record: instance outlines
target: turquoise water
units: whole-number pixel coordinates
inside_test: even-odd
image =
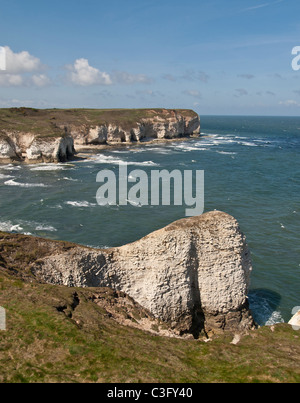
[[[49,238],[66,240],[99,248],[120,245],[136,240],[150,232],[184,216],[186,206],[124,206],[114,205],[102,207],[96,203],[96,193],[100,185],[96,181],[97,173],[103,169],[113,169],[117,174],[120,163],[128,162],[128,172],[134,169],[142,169],[149,173],[154,169],[205,170],[205,211],[216,209],[232,214],[238,221],[246,237],[251,251],[253,266],[249,296],[250,305],[256,320],[259,324],[270,324],[289,320],[293,306],[300,305],[299,285],[300,253],[299,219],[300,215],[300,159],[300,118],[276,117],[241,117],[201,116],[202,138],[158,145],[148,144],[105,151],[86,160],[73,162],[69,164],[9,165],[0,165],[0,229],[36,235]]]

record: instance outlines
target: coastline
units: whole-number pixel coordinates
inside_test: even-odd
[[[26,157],[26,153],[22,153],[22,159],[16,160],[18,159],[12,160],[8,158],[0,158],[0,165],[14,164],[29,165],[33,164],[50,163],[68,163],[73,161],[82,160],[86,160],[100,151],[108,151],[129,149],[133,150],[146,145],[164,145],[177,142],[181,142],[204,138],[206,137],[206,135],[198,134],[193,135],[176,137],[176,138],[153,139],[136,142],[129,143],[121,142],[109,142],[105,144],[79,144],[75,145],[74,155],[70,156],[66,160],[62,161],[42,161],[38,159],[34,160],[28,160]]]
[[[8,340],[15,343],[16,337],[25,334],[28,340],[36,340],[27,346],[27,356],[32,353],[33,360],[42,340],[35,338],[36,332],[50,334],[49,339],[45,335],[43,341],[51,346],[51,337],[58,339],[57,333],[51,333],[47,327],[61,320],[59,329],[61,336],[72,326],[75,348],[90,348],[88,335],[82,344],[76,344],[75,337],[87,335],[90,329],[92,338],[94,328],[89,328],[90,323],[95,324],[95,332],[104,329],[104,333],[98,334],[99,351],[104,342],[110,347],[111,339],[115,341],[114,353],[122,357],[126,356],[126,362],[131,362],[144,347],[145,343],[157,341],[153,351],[160,349],[159,359],[154,355],[148,358],[152,365],[165,359],[171,381],[175,379],[174,368],[169,365],[170,359],[168,352],[172,351],[172,357],[182,357],[182,351],[196,357],[193,362],[189,361],[188,371],[195,362],[195,371],[199,371],[199,367],[209,356],[214,358],[220,354],[223,369],[222,374],[227,370],[229,380],[259,380],[274,379],[278,381],[299,379],[294,357],[299,357],[299,332],[287,323],[290,318],[289,312],[285,316],[285,323],[264,325],[244,336],[218,336],[217,340],[211,339],[206,343],[200,339],[174,338],[149,335],[146,330],[138,330],[128,326],[118,326],[115,320],[120,313],[117,305],[115,314],[110,306],[111,296],[118,298],[109,291],[107,301],[103,297],[104,305],[103,317],[96,317],[96,312],[103,290],[34,283],[32,276],[29,272],[29,283],[17,278],[12,270],[6,273],[1,270],[0,287],[3,286],[1,303],[7,310],[7,320],[8,330],[5,334]],[[38,196],[33,198],[34,213],[24,214],[21,203],[13,196],[9,199],[14,201],[14,209],[21,211],[18,215],[13,211],[10,215],[3,212],[2,220],[8,223],[7,228],[15,227],[18,232],[21,226],[24,230],[45,238],[70,239],[72,234],[68,233],[61,234],[62,229],[71,226],[74,234],[89,233],[93,235],[87,241],[75,240],[76,245],[85,244],[91,245],[90,254],[94,248],[101,249],[106,245],[112,245],[112,240],[116,243],[117,232],[113,225],[114,216],[123,237],[130,236],[131,223],[136,222],[145,228],[144,212],[137,209],[127,216],[124,227],[119,219],[124,219],[124,210],[112,209],[112,215],[105,209],[98,222],[92,199],[82,192],[80,184],[92,173],[88,166],[94,165],[89,162],[69,169],[62,163],[57,171],[54,163],[51,167],[40,167],[48,171],[55,170],[55,174],[42,172],[39,176],[35,167],[22,169],[13,167],[11,171],[2,170],[4,174],[15,180],[15,188],[3,187],[3,204],[7,194],[19,194],[24,202],[27,193]],[[232,124],[228,124],[226,135],[216,129],[206,129],[210,134],[200,136],[205,138],[201,145],[201,140],[193,141],[192,147],[188,142],[194,138],[181,138],[129,144],[121,143],[106,145],[76,147],[78,152],[77,157],[88,160],[93,153],[117,150],[127,150],[128,154],[114,154],[114,160],[139,162],[146,159],[161,163],[161,167],[176,168],[178,164],[185,163],[191,168],[190,161],[195,160],[193,167],[210,169],[211,176],[207,186],[219,190],[206,198],[210,208],[225,205],[226,190],[232,191],[231,171],[238,175],[236,179],[244,178],[243,173],[237,171],[237,167],[243,167],[243,171],[252,172],[254,160],[263,154],[272,157],[275,146],[270,143],[270,137],[263,138],[260,134],[246,138],[243,133],[231,133]],[[267,216],[269,210],[263,207],[271,204],[261,198],[251,207],[247,202],[253,190],[258,188],[258,196],[264,194],[265,186],[263,181],[258,180],[251,183],[236,194],[237,199],[233,205],[229,198],[223,211],[234,211],[245,231],[255,253],[253,259],[256,266],[253,274],[260,272],[261,282],[254,281],[254,288],[261,290],[263,286],[276,290],[271,278],[278,262],[278,256],[264,255],[264,261],[268,262],[268,270],[265,275],[260,268],[256,253],[262,253],[261,249],[264,244],[264,239],[268,239],[268,250],[275,250],[277,236],[289,239],[287,229],[297,234],[296,220],[298,211],[292,202],[288,205],[291,220]],[[19,269],[22,262],[29,262],[40,249],[36,247],[26,248],[25,259],[21,258],[20,243],[10,243],[8,238],[6,247],[13,247],[13,253],[19,252],[11,268]],[[7,360],[10,353],[18,360],[19,372],[26,378],[28,371],[26,363],[16,349],[11,348],[7,353]],[[30,333],[24,320],[37,321],[44,310],[47,310],[47,319]],[[202,381],[216,370],[219,362],[212,360],[206,366],[207,374],[200,373],[198,380]],[[61,180],[56,184],[66,191],[66,195],[52,200],[55,178]],[[159,144],[172,144],[175,140],[174,147],[169,145],[167,155],[154,159],[154,153],[159,154]],[[267,166],[256,166],[261,178],[267,171],[274,172],[274,165],[268,162]],[[44,184],[48,186],[48,180],[53,181],[53,187],[28,190],[24,185]],[[157,224],[161,218],[161,210],[156,214],[150,210],[149,220]],[[83,358],[88,354],[81,354],[80,368],[88,369],[92,364]],[[125,337],[131,348],[130,354],[126,355],[121,342]],[[79,365],[72,371],[68,368],[67,376],[75,380],[79,370]],[[45,379],[57,379],[55,373],[46,367]],[[3,372],[3,379],[12,379],[14,371],[8,370]],[[285,155],[280,148],[276,164],[281,164]],[[136,324],[136,309],[127,324]],[[103,361],[103,355],[97,355],[98,344],[91,354]],[[146,149],[149,144],[149,152],[136,154],[140,146]],[[180,373],[176,372],[177,379],[182,380],[182,366],[185,362],[181,361]],[[18,315],[15,314],[17,296],[19,297]],[[49,348],[49,356],[57,354],[56,350]],[[279,366],[288,370],[277,375]],[[94,225],[87,225],[89,217],[93,217]],[[266,233],[273,230],[275,235],[267,238]],[[45,357],[47,364],[52,364],[51,358]],[[123,380],[124,367],[118,378]],[[86,175],[82,175],[82,169],[87,166]],[[59,363],[54,361],[52,367],[56,369]],[[139,370],[140,377],[140,363],[133,362]],[[165,372],[163,377],[154,379],[168,379]],[[73,310],[77,299],[81,302]],[[106,361],[110,368],[114,367],[110,361]],[[70,354],[66,347],[65,353],[68,358]],[[152,323],[156,331],[159,324]],[[166,353],[160,348],[163,342]],[[66,204],[70,199],[75,205]],[[219,377],[211,375],[215,382]],[[188,153],[179,151],[193,149]],[[299,304],[295,301],[288,306]],[[261,227],[259,222],[263,222],[265,227]],[[272,311],[278,307],[271,305]],[[61,363],[61,371],[66,370]],[[222,172],[225,167],[230,171]],[[260,358],[258,363],[257,358],[258,351]],[[51,225],[53,229],[45,229]],[[24,315],[19,314],[21,308]],[[288,347],[291,354],[286,353]],[[245,375],[241,375],[244,367]],[[146,370],[144,376],[148,380]],[[275,211],[276,204],[271,208]],[[105,312],[107,305],[110,310]],[[281,147],[281,142],[275,149]],[[101,240],[100,232],[104,234]],[[187,142],[181,146],[180,142]],[[7,361],[9,365],[14,361]]]
[[[170,141],[179,141],[200,136],[200,116],[192,110],[182,109],[129,109],[123,110],[119,109],[111,110],[100,109],[92,110],[86,109],[52,110],[42,110],[30,108],[10,108],[8,109],[0,109],[0,163],[14,162],[37,163],[65,162],[71,160],[81,152],[109,149],[115,147],[134,146],[140,144],[158,144]]]
[[[75,145],[76,151],[73,160],[80,159],[88,159],[92,155],[98,154],[98,151],[109,151],[127,149],[133,150],[146,145],[165,145],[170,143],[187,141],[206,137],[205,135],[195,134],[196,135],[184,136],[167,139],[154,139],[137,142],[128,143],[112,142],[105,144],[91,145],[93,144],[81,145]],[[72,159],[68,160],[72,162]]]

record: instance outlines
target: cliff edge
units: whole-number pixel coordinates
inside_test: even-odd
[[[200,134],[200,118],[193,110],[178,109],[174,110],[164,109],[114,109],[110,110],[94,109],[48,109],[18,108],[10,108],[8,109],[0,109],[0,163],[22,161],[31,163],[40,162],[62,162],[74,157],[76,146],[83,146],[132,144],[155,139],[159,140],[193,136]]]
[[[101,250],[97,250],[76,245],[13,234],[9,235],[20,245],[24,245],[27,250],[36,251],[36,255],[30,258],[29,270],[38,281],[72,287],[107,287],[124,292],[153,314],[157,318],[169,324],[170,328],[179,335],[192,334],[197,338],[200,334],[209,335],[227,332],[242,332],[253,327],[254,323],[248,306],[247,295],[252,267],[248,247],[237,222],[231,215],[218,211],[213,211],[200,216],[182,219],[154,232],[135,242],[119,247]],[[19,249],[18,256],[22,255]]]

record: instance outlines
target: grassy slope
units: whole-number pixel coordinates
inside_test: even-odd
[[[111,123],[121,125],[125,130],[136,126],[136,122],[146,117],[152,117],[159,114],[165,117],[171,116],[172,110],[154,109],[45,109],[23,108],[5,108],[0,110],[0,130],[14,130],[24,132],[33,132],[43,137],[64,135],[63,125],[72,125],[79,126],[84,124],[93,125],[98,125]],[[190,110],[177,109],[176,111],[180,113],[184,116],[197,116],[196,113]]]
[[[22,241],[29,237],[17,236],[17,244],[12,236],[1,233],[2,241],[0,251],[0,306],[5,307],[7,315],[7,331],[0,331],[0,382],[300,382],[300,333],[287,324],[276,325],[273,330],[267,326],[251,332],[236,345],[230,344],[232,337],[225,336],[206,343],[199,340],[189,340],[161,337],[129,327],[122,326],[112,319],[108,312],[89,298],[98,290],[93,288],[71,288],[38,283],[30,274],[29,267],[31,261],[43,254],[43,249],[38,250],[26,244],[26,248],[22,248]],[[80,301],[77,306],[73,306],[75,291]],[[72,244],[62,243],[62,247],[72,248]],[[64,306],[64,310],[56,308]]]
[[[0,274],[0,304],[7,309],[7,331],[0,331],[0,382],[300,382],[300,352],[299,333],[286,324],[277,325],[272,333],[269,326],[253,331],[236,345],[230,344],[230,338],[220,338],[208,343],[192,340],[185,340],[154,336],[145,332],[128,327],[121,326],[108,317],[104,311],[86,297],[90,289],[76,289],[82,303],[74,310],[72,318],[68,318],[63,312],[58,312],[55,307],[63,301],[70,301],[74,290],[66,287],[24,282],[6,274]]]

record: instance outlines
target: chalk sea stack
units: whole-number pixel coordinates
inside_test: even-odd
[[[253,327],[254,323],[248,305],[247,295],[252,267],[250,255],[245,238],[237,222],[232,216],[220,211],[212,211],[199,216],[181,219],[134,242],[123,246],[106,249],[94,249],[72,244],[66,247],[64,243],[11,233],[11,237],[18,237],[17,243],[31,242],[31,248],[40,251],[37,257],[30,265],[30,270],[38,281],[73,287],[107,287],[125,292],[142,306],[147,309],[157,318],[165,322],[179,335],[192,334],[197,338],[200,334],[211,335],[226,331],[235,332],[242,332]]]

